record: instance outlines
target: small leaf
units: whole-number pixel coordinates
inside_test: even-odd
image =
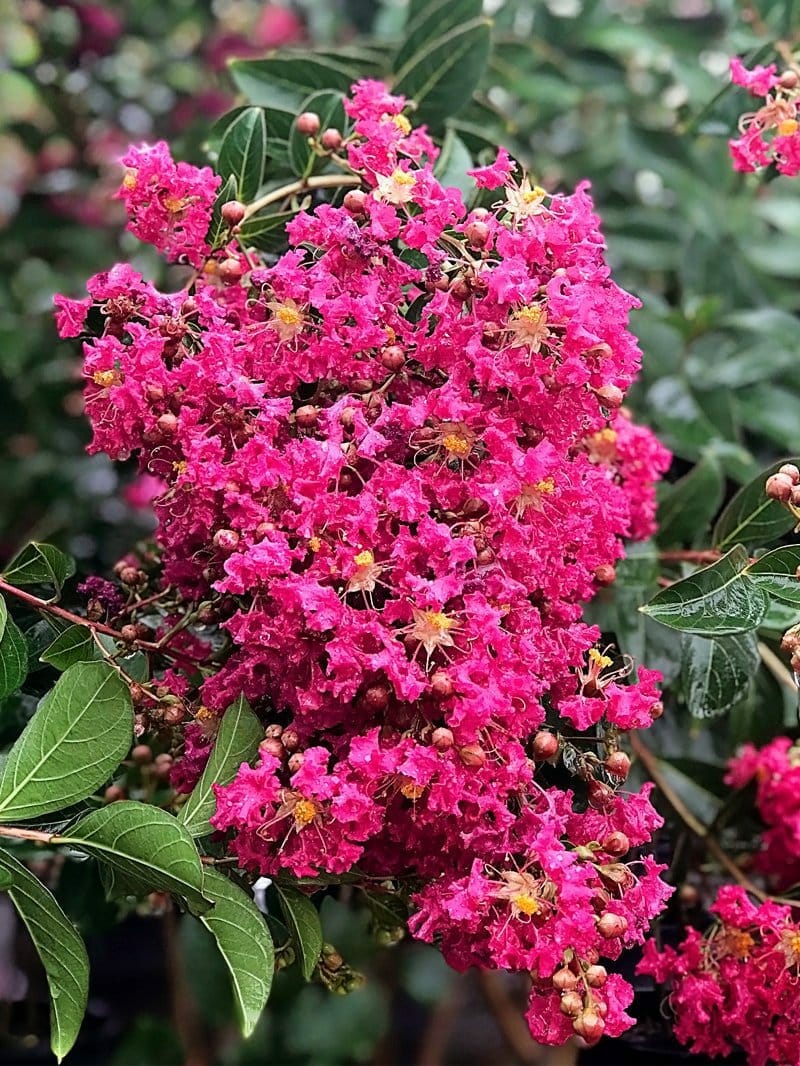
[[[26,639],[12,618],[8,617],[5,623],[3,635],[0,639],[0,699],[3,699],[15,692],[20,687],[28,673],[28,652]]]
[[[242,763],[250,761],[258,752],[258,746],[264,735],[264,729],[244,697],[240,696],[226,711],[220,725],[216,741],[201,778],[180,811],[178,819],[192,837],[205,836],[213,830],[208,821],[217,806],[213,788],[214,784],[225,785],[232,780]]]
[[[4,633],[8,615],[7,607],[4,598],[0,595],[0,641]]]
[[[320,127],[322,131],[331,128],[345,134],[347,121],[344,106],[344,97],[342,93],[329,90],[322,90],[307,97],[300,106],[300,113],[309,112],[316,113],[320,118]],[[325,158],[317,155],[312,149],[307,136],[299,132],[297,124],[293,122],[288,143],[288,157],[291,168],[297,176],[305,178],[312,173],[315,163],[325,163]]]
[[[433,39],[472,20],[476,19],[482,14],[483,0],[429,0],[407,21],[404,38],[393,61],[393,69],[396,73]]]
[[[132,742],[134,718],[129,689],[112,668],[103,662],[78,664],[68,669],[43,699],[31,720],[10,751],[0,777],[0,822],[9,822],[50,813],[86,798],[108,779],[128,752]]]
[[[57,598],[65,581],[75,573],[75,563],[73,559],[50,544],[31,542],[11,561],[2,576],[8,583],[19,586],[34,584],[41,584],[54,587]]]
[[[800,459],[791,458],[778,461],[739,490],[724,509],[715,526],[712,536],[713,546],[723,551],[740,541],[751,547],[762,545],[778,539],[792,527],[795,520],[783,505],[765,495],[765,480],[785,463],[800,463]]]
[[[200,921],[213,935],[230,972],[242,1033],[246,1038],[251,1035],[269,997],[275,965],[273,942],[267,924],[252,899],[229,879],[214,869],[208,868],[204,871],[203,891],[214,903],[213,910],[199,916]]]
[[[153,890],[164,891],[183,898],[201,914],[212,902],[203,894],[203,870],[193,838],[176,818],[154,806],[134,801],[119,801],[94,811],[72,826],[66,836],[56,838],[57,843],[68,844],[84,851],[110,866],[112,875],[120,874],[121,882],[113,876],[107,881],[111,898],[131,892],[142,895]]]
[[[691,543],[703,533],[721,505],[724,494],[724,477],[718,460],[712,452],[705,452],[686,476],[667,488],[658,510],[658,529],[657,540],[660,545]]]
[[[222,216],[221,210],[224,203],[237,198],[237,183],[234,175],[230,175],[222,184],[214,202],[211,219],[207,236],[207,241],[212,249],[217,249],[224,243],[229,232],[229,226]]]
[[[266,156],[267,130],[264,109],[257,107],[249,107],[240,112],[229,125],[222,139],[217,160],[217,169],[224,179],[231,177],[235,178],[238,199],[246,203],[253,199],[262,183]]]
[[[397,73],[393,91],[416,101],[418,120],[440,129],[446,118],[455,114],[468,104],[483,75],[489,56],[491,41],[490,23],[484,19],[475,19],[436,38],[415,54]]]
[[[309,981],[321,954],[323,943],[323,933],[320,918],[317,909],[308,897],[296,889],[275,884],[282,912],[297,953],[304,978]]]
[[[43,964],[50,991],[51,1048],[59,1063],[74,1045],[84,1016],[88,996],[89,962],[83,940],[48,889],[9,852],[0,849],[0,866],[7,882],[4,886],[27,929]]]
[[[797,575],[800,564],[800,545],[789,545],[774,549],[766,553],[748,567],[748,573],[767,594],[787,604],[800,606],[800,580]]]
[[[92,637],[90,629],[86,626],[74,624],[62,632],[47,648],[40,656],[41,661],[49,664],[59,670],[65,670],[76,663],[99,660],[100,653],[96,643]]]
[[[346,94],[358,76],[357,70],[339,61],[318,55],[291,52],[287,50],[264,59],[252,60],[234,60],[228,65],[234,82],[251,104],[268,108],[274,107],[297,114],[303,99],[313,92],[329,88]]]
[[[682,638],[682,677],[685,700],[692,715],[699,718],[714,717],[727,711],[746,696],[760,661],[755,633],[746,633],[713,640],[685,633]]]
[[[737,545],[713,565],[699,570],[659,592],[648,604],[640,609],[655,620],[683,632],[716,637],[745,632],[757,628],[766,614],[769,601],[766,594],[747,573],[749,559],[742,545]]]

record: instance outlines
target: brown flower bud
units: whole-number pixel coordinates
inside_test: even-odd
[[[287,765],[291,774],[293,774],[300,770],[304,762],[304,754],[301,752],[295,752],[289,757]]]
[[[123,641],[130,644],[137,640],[138,636],[138,629],[136,625],[132,624],[124,624],[120,630],[120,635]]]
[[[283,732],[283,727],[275,722],[266,726],[265,731],[265,738],[280,738]]]
[[[218,269],[218,274],[224,285],[232,285],[239,282],[244,273],[244,268],[241,262],[235,257],[228,257],[221,262]]]
[[[284,728],[281,738],[281,742],[287,751],[294,752],[299,745],[299,736],[297,730],[292,727]]]
[[[616,831],[609,834],[602,842],[602,850],[608,854],[617,857],[626,854],[630,849],[630,841],[626,834],[620,831]]]
[[[650,716],[653,721],[657,720],[663,715],[664,709],[663,703],[661,701],[657,701],[650,707]]]
[[[587,1010],[574,1019],[573,1023],[573,1027],[577,1035],[581,1037],[589,1044],[594,1044],[598,1042],[602,1036],[605,1028],[605,1023],[596,1010]]]
[[[319,408],[313,405],[303,405],[296,410],[295,415],[296,424],[302,428],[310,428],[317,424],[319,413]]]
[[[787,475],[778,473],[770,476],[767,480],[765,486],[766,495],[770,498],[783,502],[787,502],[792,498],[794,483]]]
[[[565,992],[574,990],[578,984],[578,977],[568,967],[564,967],[553,973],[552,982],[554,988],[560,992]]]
[[[445,670],[436,670],[431,678],[431,693],[435,699],[440,701],[451,698],[455,689],[451,678]]]
[[[609,774],[621,780],[625,780],[629,773],[631,765],[630,759],[626,753],[622,751],[615,751],[606,758],[604,765]]]
[[[616,579],[616,572],[615,567],[611,564],[602,564],[595,569],[594,574],[595,581],[602,587],[610,586]]]
[[[346,210],[352,214],[358,216],[366,213],[365,206],[367,198],[365,192],[359,189],[354,189],[347,192],[343,200],[343,205]]]
[[[784,464],[779,469],[778,474],[788,477],[794,486],[800,484],[800,470],[795,464]]]
[[[405,363],[406,359],[404,351],[400,346],[395,344],[387,347],[380,353],[380,363],[387,369],[394,373],[400,370]]]
[[[595,779],[591,779],[588,783],[587,788],[589,805],[597,810],[607,812],[613,809],[614,797],[614,791],[607,785]]]
[[[186,710],[182,705],[177,703],[171,705],[165,709],[163,717],[164,722],[170,726],[175,726],[181,723],[186,717]]]
[[[572,990],[564,993],[561,998],[560,1003],[560,1008],[561,1012],[570,1017],[576,1018],[583,1009],[583,997],[576,991]]]
[[[682,905],[688,908],[693,908],[700,902],[700,894],[696,886],[690,883],[684,883],[679,890],[678,897]]]
[[[601,965],[592,965],[587,968],[584,975],[587,983],[591,987],[598,988],[603,986],[606,982],[608,975],[606,968]]]
[[[451,730],[446,727],[438,727],[433,732],[431,739],[433,745],[438,751],[443,752],[449,750],[454,745],[454,736]]]
[[[486,754],[483,748],[476,744],[470,744],[464,746],[459,749],[459,755],[464,765],[473,768],[480,768],[485,764],[486,758]]]
[[[126,795],[124,789],[115,784],[105,789],[104,796],[104,800],[108,803],[113,803],[125,799]]]
[[[595,390],[595,394],[603,405],[607,408],[616,409],[620,407],[624,400],[624,395],[621,389],[612,384],[607,384]]]
[[[239,543],[240,539],[239,535],[236,531],[229,529],[221,529],[216,531],[213,537],[213,543],[216,548],[225,552],[230,552],[235,550]]]
[[[281,760],[287,755],[286,751],[279,738],[265,738],[259,745],[259,749],[262,754],[269,755]]]
[[[369,710],[378,713],[386,710],[388,706],[390,693],[386,686],[382,685],[372,685],[365,690],[364,697],[364,703]]]
[[[164,400],[165,394],[164,388],[161,385],[149,384],[145,386],[145,397],[148,403],[153,404],[159,403]]]
[[[559,746],[559,741],[557,735],[551,732],[545,730],[541,730],[534,736],[531,747],[533,756],[537,761],[545,761],[553,758],[558,754]]]
[[[608,911],[600,916],[597,922],[597,929],[599,934],[605,939],[611,939],[619,937],[623,935],[627,929],[628,925],[627,919],[623,916]]]
[[[171,436],[176,432],[178,425],[178,420],[176,416],[170,412],[166,412],[159,417],[157,421],[157,427],[163,434]]]
[[[144,576],[136,567],[126,566],[121,571],[119,575],[120,580],[124,585],[133,586],[140,584]]]

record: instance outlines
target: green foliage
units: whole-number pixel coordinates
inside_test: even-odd
[[[15,586],[46,585],[54,588],[54,598],[58,598],[65,581],[75,574],[75,561],[52,545],[32,542],[14,557],[0,577]]]
[[[783,463],[796,463],[800,460],[790,458],[777,461],[765,471],[761,472],[738,491],[723,510],[714,527],[711,539],[714,547],[724,551],[737,542],[742,540],[753,548],[773,541],[787,532],[792,527],[794,520],[787,510],[777,502],[766,497],[764,490],[766,478],[777,471]]]
[[[299,959],[301,971],[306,980],[310,979],[319,960],[323,945],[323,934],[319,913],[310,899],[299,890],[288,886],[276,885],[280,908]]]
[[[232,123],[227,127],[221,142],[215,167],[225,181],[232,177],[235,183],[235,198],[245,203],[254,198],[262,182],[266,155],[267,131],[264,111],[257,107],[249,107],[240,111]]]
[[[687,706],[691,713],[698,718],[713,717],[724,713],[739,703],[747,694],[760,661],[755,633],[749,632],[711,640],[701,636],[685,634],[682,640],[681,653],[681,681]]]

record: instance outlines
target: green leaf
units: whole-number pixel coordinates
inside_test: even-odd
[[[51,586],[55,589],[56,597],[60,594],[64,582],[75,573],[75,563],[73,559],[50,544],[31,542],[14,557],[2,575],[8,583],[19,586],[34,584],[41,584]]]
[[[256,215],[240,225],[240,239],[245,244],[267,252],[277,252],[282,250],[287,244],[285,229],[287,223],[297,215],[298,211],[288,211],[270,215]]]
[[[23,682],[28,672],[28,652],[26,639],[12,618],[8,617],[5,622],[4,631],[0,643],[0,699],[3,699],[15,692]]]
[[[223,219],[221,211],[223,205],[229,201],[237,198],[237,182],[234,175],[230,175],[222,184],[217,194],[212,211],[211,219],[207,236],[207,241],[213,250],[224,244],[230,228],[227,222]]]
[[[178,819],[192,837],[205,836],[213,830],[208,821],[217,806],[213,788],[214,784],[225,785],[232,780],[242,763],[250,761],[257,753],[259,744],[264,735],[263,727],[251,709],[246,699],[241,696],[226,710],[220,725],[216,741],[201,778],[180,811]]]
[[[452,129],[448,128],[443,139],[441,150],[434,168],[434,173],[443,187],[454,187],[460,189],[467,203],[476,191],[473,179],[468,176],[467,171],[474,166],[471,154],[464,143]]]
[[[128,752],[132,742],[134,718],[129,690],[113,668],[102,662],[78,664],[69,668],[42,700],[35,714],[9,753],[0,777],[0,822],[11,822],[53,812],[86,798],[108,779]]]
[[[264,110],[259,107],[248,107],[238,114],[227,128],[220,145],[216,168],[225,180],[232,176],[236,181],[237,199],[246,203],[253,199],[262,183],[266,156],[267,128]]]
[[[41,661],[49,664],[62,671],[79,662],[85,662],[97,660],[100,656],[98,647],[92,636],[91,630],[86,626],[74,624],[62,632],[47,648],[40,656]]]
[[[769,595],[787,604],[800,606],[800,581],[797,575],[800,564],[800,545],[789,545],[774,549],[766,553],[748,567],[748,573]]]
[[[712,536],[713,546],[724,551],[739,540],[752,548],[775,540],[787,532],[796,521],[781,503],[766,497],[764,486],[767,478],[786,463],[800,463],[800,459],[790,458],[779,460],[740,489],[725,508],[716,523]]]
[[[755,634],[747,633],[712,640],[694,635],[683,634],[681,651],[683,692],[687,705],[693,716],[700,718],[714,717],[727,711],[746,696],[760,661]]]
[[[739,544],[711,566],[697,570],[689,576],[662,590],[641,610],[656,621],[686,633],[717,637],[750,631],[757,628],[766,614],[769,601],[765,592],[747,573],[749,558],[744,548]]]
[[[0,641],[4,633],[8,615],[7,607],[4,598],[0,595]]]
[[[431,0],[424,4],[406,24],[404,39],[393,60],[393,72],[399,71],[433,39],[472,20],[476,19],[482,14],[483,0]]]
[[[204,871],[203,892],[214,902],[213,910],[199,916],[200,920],[213,936],[230,972],[242,1033],[246,1038],[251,1035],[268,999],[271,987],[275,963],[273,942],[265,921],[252,899],[229,879],[214,869],[208,868]]]
[[[304,978],[309,981],[321,954],[323,943],[323,933],[320,918],[317,909],[308,897],[298,890],[290,887],[275,884],[281,909],[297,953]]]
[[[88,997],[89,961],[83,941],[49,890],[12,855],[0,848],[0,867],[6,876],[4,887],[28,930],[44,967],[50,992],[51,1048],[59,1063],[74,1045],[84,1016]]]
[[[480,81],[488,61],[491,43],[490,23],[484,19],[475,19],[436,38],[414,55],[396,75],[393,91],[416,101],[418,120],[440,129],[445,119],[455,114],[468,104]]]
[[[164,891],[183,898],[200,913],[204,912],[212,902],[204,896],[202,865],[192,837],[176,818],[154,806],[134,801],[119,801],[94,811],[72,826],[67,835],[56,838],[57,843],[68,844],[88,853],[109,866],[111,875],[107,882],[110,898],[132,892],[143,894],[153,890]]]
[[[721,505],[724,493],[724,478],[719,462],[713,453],[706,451],[688,474],[667,488],[658,510],[658,543],[663,546],[692,542],[703,533]]]
[[[304,98],[317,90],[332,89],[346,94],[358,75],[355,69],[339,61],[320,56],[283,51],[279,54],[256,60],[234,60],[229,65],[230,73],[236,86],[253,105],[290,111],[296,114]]]
[[[347,120],[344,108],[344,97],[342,93],[329,90],[322,90],[309,95],[300,106],[300,113],[311,112],[319,114],[321,131],[331,128],[337,129],[344,135],[346,131]],[[311,148],[308,137],[298,131],[296,123],[293,122],[288,143],[288,159],[293,172],[298,176],[305,178],[312,173],[315,163],[325,163],[325,158],[316,154]]]

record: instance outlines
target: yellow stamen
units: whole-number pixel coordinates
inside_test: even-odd
[[[779,135],[788,136],[795,134],[800,126],[796,120],[792,119],[785,119],[778,124],[777,131]]]
[[[119,371],[113,369],[111,370],[97,371],[93,373],[92,378],[93,382],[98,385],[105,388],[120,384],[122,379]]]
[[[359,567],[363,567],[372,566],[375,561],[373,553],[369,550],[363,550],[356,555],[354,559],[355,564]]]
[[[171,214],[178,214],[184,209],[187,203],[186,198],[170,197],[166,197],[163,202],[165,209]]]
[[[401,795],[410,800],[415,800],[420,798],[423,794],[426,786],[422,786],[410,779],[405,779],[400,788]]]
[[[512,897],[511,901],[518,911],[529,916],[536,915],[540,910],[540,903],[532,896],[524,893]]]
[[[172,468],[174,472],[180,475],[186,473],[188,468],[188,464],[184,459],[179,461],[174,461],[172,464]]]
[[[591,648],[588,653],[588,657],[591,662],[597,665],[600,669],[604,669],[612,665],[613,660],[609,656],[604,655],[595,648]]]
[[[309,540],[308,545],[309,549],[314,553],[319,552],[322,546],[322,540],[317,536],[312,536]]]
[[[195,717],[197,721],[203,722],[207,722],[217,717],[214,711],[203,705],[198,708]]]
[[[317,815],[317,805],[312,801],[304,799],[299,799],[295,805],[292,813],[297,827],[302,828],[311,823]]]
[[[137,183],[137,171],[134,169],[127,169],[121,183],[124,188],[131,190],[135,188]]]
[[[548,495],[554,493],[555,489],[555,483],[553,477],[548,477],[548,478],[541,480],[535,484],[535,490],[539,493]]]
[[[432,628],[441,632],[446,632],[459,625],[455,620],[448,617],[444,612],[424,611],[424,619]]]
[[[470,443],[458,434],[451,433],[446,435],[442,439],[442,445],[448,453],[459,458],[464,458],[470,453]]]
[[[392,121],[395,125],[404,135],[408,135],[410,132],[412,127],[410,122],[406,116],[402,114],[397,114],[392,117]]]

